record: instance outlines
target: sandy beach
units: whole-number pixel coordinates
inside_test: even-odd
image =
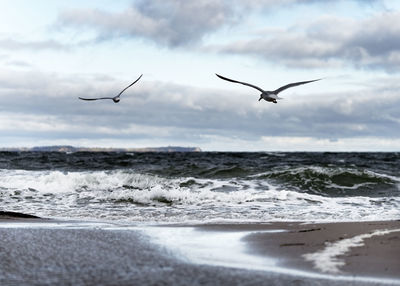
[[[1,250],[0,255],[0,285],[7,285],[343,285],[344,281],[348,285],[400,285],[400,221],[310,224],[287,222],[264,224],[235,224],[144,226],[115,226],[91,222],[61,221],[21,216],[3,212],[0,221]],[[250,264],[246,267],[230,267],[218,265],[214,256],[200,263],[190,260],[190,255],[185,257],[184,253],[157,242],[142,229],[151,228],[151,232],[158,230],[159,234],[175,233],[174,239],[184,245],[186,237],[179,237],[179,229],[193,229],[196,236],[211,237],[215,234],[231,235],[241,233],[240,243],[245,243],[247,255],[256,258],[271,258],[275,263],[275,268],[268,268],[264,271]],[[305,255],[320,252],[317,256],[322,258],[325,254],[321,251],[341,241],[347,242],[347,250],[341,246],[343,254],[332,254],[331,260],[344,262],[334,271],[326,271],[316,266],[327,261],[306,260]],[[350,239],[365,234],[376,234],[369,237],[364,237],[357,247],[352,245]],[[237,255],[226,247],[225,257]],[[207,240],[202,245],[203,253],[207,253]],[[379,233],[384,230],[388,233]]]
[[[303,270],[308,272],[315,271],[319,273],[327,273],[333,275],[345,275],[361,277],[365,276],[400,279],[400,221],[375,221],[373,222],[352,222],[330,223],[318,223],[314,224],[295,222],[283,222],[266,224],[228,225],[220,226],[216,225],[202,226],[201,229],[208,230],[234,231],[246,229],[255,232],[244,237],[245,241],[254,255],[263,255],[277,258],[280,266],[295,269]],[[329,263],[329,259],[334,261],[333,265],[329,264],[326,269],[320,264]],[[286,230],[277,233],[263,232],[269,230]],[[314,254],[315,259],[309,254]]]

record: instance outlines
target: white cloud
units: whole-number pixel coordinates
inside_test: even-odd
[[[355,151],[359,152],[368,151],[398,151],[400,148],[400,139],[396,138],[392,139],[388,138],[369,137],[344,138],[336,140],[321,139],[310,137],[262,137],[262,140],[265,144],[267,150],[274,151],[335,151],[339,152],[344,151]],[[265,150],[264,148],[259,150]]]
[[[37,115],[21,113],[22,114],[15,113],[3,112],[0,116],[0,132],[8,131],[25,132],[23,131],[36,132],[56,132],[65,131],[71,128],[66,123],[59,120],[56,116],[42,115]]]

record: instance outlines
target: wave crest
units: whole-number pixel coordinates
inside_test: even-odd
[[[259,221],[284,220],[368,220],[399,217],[400,203],[398,196],[388,197],[348,196],[328,196],[310,192],[296,191],[293,185],[298,179],[303,189],[306,182],[307,176],[320,176],[321,180],[329,177],[333,185],[338,176],[347,176],[346,171],[330,172],[330,170],[318,169],[299,169],[274,171],[251,178],[233,179],[165,178],[149,174],[139,174],[133,171],[125,170],[72,172],[42,171],[0,170],[0,199],[10,210],[34,213],[40,216],[61,216],[85,218],[118,219],[136,221],[166,221],[171,222],[217,220],[255,220]],[[361,173],[359,177],[373,178],[394,183],[397,179],[369,173],[365,174]],[[287,180],[289,175],[292,181],[289,187],[271,185],[270,181],[281,179]],[[351,191],[360,189],[360,186],[347,186]]]
[[[360,170],[353,168],[323,167],[306,167],[302,167],[292,168],[286,167],[253,176],[255,178],[268,180],[281,188],[288,188],[296,191],[327,196],[339,197],[340,196],[366,196],[377,197],[397,194],[399,190],[400,178],[365,170]]]

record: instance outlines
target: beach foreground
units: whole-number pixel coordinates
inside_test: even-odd
[[[32,218],[25,218],[3,215],[0,220],[0,238],[1,242],[0,263],[0,285],[7,285],[342,285],[345,280],[347,285],[400,285],[400,221],[336,223],[322,224],[284,223],[258,224],[234,224],[146,226],[118,225]],[[207,245],[216,245],[212,240],[217,237],[226,238],[225,245],[219,248],[224,259],[220,260],[219,254],[208,255]],[[255,258],[254,263],[249,259],[246,267],[225,262],[241,256]],[[230,250],[232,243],[239,243],[246,248]],[[200,250],[202,257],[190,254]],[[191,246],[190,241],[198,242]],[[266,268],[262,268],[264,261]]]

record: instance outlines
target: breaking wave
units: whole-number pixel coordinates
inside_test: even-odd
[[[166,177],[149,173],[145,174],[129,169],[72,172],[56,170],[37,171],[0,169],[0,201],[10,210],[32,213],[40,216],[111,220],[173,222],[218,221],[234,220],[239,221],[308,220],[319,221],[334,221],[391,219],[400,218],[400,199],[398,195],[398,178],[365,171],[351,171],[342,169],[305,167],[305,168],[282,169],[244,177],[212,178],[180,177]],[[377,195],[371,191],[382,187],[382,195]]]
[[[330,167],[317,167],[311,166],[303,167],[292,168],[286,167],[253,176],[255,178],[268,180],[277,184],[284,188],[288,188],[296,191],[327,196],[332,196],[336,197],[343,196],[363,196],[376,197],[399,194],[400,178],[367,170],[361,170],[356,168]]]

